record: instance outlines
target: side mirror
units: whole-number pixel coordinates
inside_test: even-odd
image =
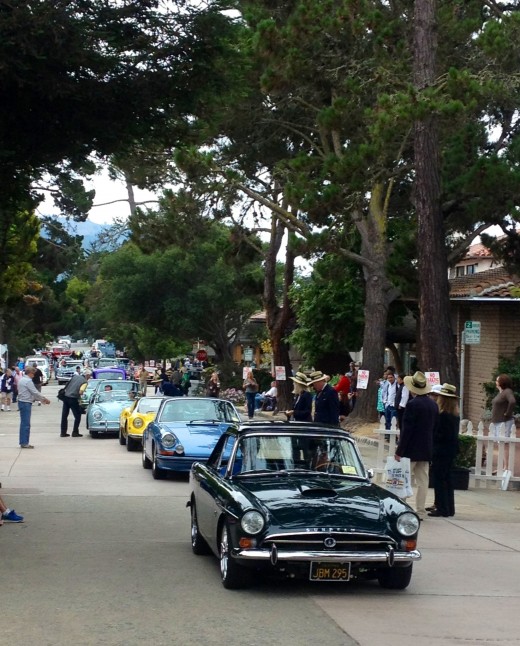
[[[373,468],[368,468],[367,470],[366,468],[367,475],[369,479],[373,479],[374,477],[374,472]]]

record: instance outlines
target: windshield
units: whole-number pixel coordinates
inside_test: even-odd
[[[122,390],[112,390],[108,391],[100,392],[97,397],[97,401],[101,403],[109,402],[114,401],[127,401],[133,399],[133,393]]]
[[[214,421],[233,422],[238,423],[240,420],[233,407],[229,402],[218,400],[191,399],[179,397],[165,402],[160,414],[159,422],[192,421]]]
[[[304,435],[276,436],[272,435],[260,436],[256,435],[244,437],[240,440],[236,460],[241,456],[241,463],[239,471],[235,466],[234,473],[241,473],[259,471],[304,470],[365,477],[365,472],[358,454],[354,445],[346,439],[335,437]]]
[[[149,398],[145,397],[140,399],[137,405],[137,411],[143,414],[153,412],[157,412],[158,409],[161,403],[161,398]]]
[[[100,379],[97,385],[97,391],[100,392],[104,390],[105,386],[110,386],[114,390],[119,390],[128,391],[133,390],[133,391],[137,390],[138,384],[135,382],[127,380],[121,380],[117,381]]]

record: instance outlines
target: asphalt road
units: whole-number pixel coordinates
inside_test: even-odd
[[[516,613],[520,602],[520,496],[519,492],[473,491],[457,494],[457,515],[452,519],[429,519],[424,522],[419,540],[424,559],[415,565],[411,586],[404,592],[384,591],[375,583],[330,585],[264,580],[248,591],[227,591],[222,588],[216,559],[191,554],[187,479],[181,476],[157,482],[141,466],[140,453],[130,453],[114,439],[59,438],[60,405],[56,397],[56,385],[44,388],[53,405],[33,408],[32,451],[18,449],[18,412],[0,413],[0,493],[9,505],[26,516],[23,525],[7,524],[0,528],[0,645],[172,645],[259,646],[275,645],[382,646],[520,644],[520,631]],[[362,447],[369,464],[374,449]]]

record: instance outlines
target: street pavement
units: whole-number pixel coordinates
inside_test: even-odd
[[[5,523],[0,529],[0,646],[21,646],[39,644],[58,646],[78,645],[191,644],[268,646],[272,645],[301,646],[322,643],[334,646],[378,646],[511,645],[520,644],[520,630],[516,612],[520,599],[520,492],[478,489],[457,493],[455,518],[429,518],[423,521],[419,541],[423,559],[415,565],[411,586],[403,593],[383,590],[376,584],[319,585],[297,582],[262,581],[253,589],[236,593],[221,588],[216,558],[194,557],[189,544],[188,481],[183,476],[156,482],[140,464],[140,454],[126,451],[114,438],[59,438],[61,406],[56,397],[57,387],[53,384],[43,389],[52,401],[51,407],[33,407],[32,451],[18,449],[18,412],[0,413],[0,493],[8,505],[25,515],[26,522],[19,525]],[[359,443],[367,466],[375,466],[375,446]]]

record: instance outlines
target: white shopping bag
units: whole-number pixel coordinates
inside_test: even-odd
[[[413,493],[411,485],[411,475],[410,460],[407,458],[403,458],[399,461],[388,455],[385,468],[385,485],[388,490],[402,498],[410,497]]]

